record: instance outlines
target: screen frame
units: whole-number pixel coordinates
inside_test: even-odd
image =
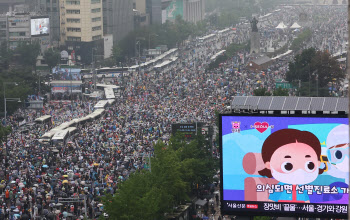
[[[347,114],[303,114],[266,114],[256,113],[252,114],[246,113],[228,113],[224,114],[219,114],[219,141],[220,163],[220,211],[222,216],[226,215],[237,216],[259,216],[282,217],[297,217],[320,218],[328,218],[343,219],[347,219],[348,214],[343,214],[333,213],[329,214],[321,213],[305,213],[283,212],[285,211],[277,212],[269,212],[271,211],[259,212],[239,211],[232,211],[224,210],[223,189],[223,157],[222,152],[223,154],[222,137],[222,118],[228,116],[233,116],[240,117],[245,116],[268,117],[277,117],[312,118],[348,118]],[[247,203],[249,201],[238,201],[243,203]],[[284,203],[277,203],[280,204],[286,204]],[[312,204],[318,204],[316,203],[309,203]],[[348,213],[350,211],[348,207]]]
[[[50,31],[51,25],[51,21],[50,17],[46,16],[33,16],[35,17],[31,17],[30,20],[30,31],[31,37],[37,37],[46,36],[50,36],[51,29]],[[34,19],[49,19],[49,23],[48,28],[49,32],[46,34],[39,34],[33,35],[32,32],[32,20],[36,20]]]

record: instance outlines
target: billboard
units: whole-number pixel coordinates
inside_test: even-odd
[[[162,19],[162,23],[164,23],[168,20],[172,21],[176,21],[175,20],[178,15],[182,17],[183,17],[183,0],[174,0],[176,1],[171,1],[171,2],[168,7],[164,10],[163,9]]]
[[[71,68],[60,68],[57,66],[52,69],[53,76],[53,80],[81,80],[81,69]]]
[[[50,29],[49,22],[49,18],[47,17],[35,17],[31,18],[31,34],[32,36],[49,35]]]
[[[349,188],[349,127],[347,118],[327,116],[320,117],[310,116],[301,116],[235,115],[220,115],[221,178],[221,210],[223,214],[241,215],[257,215],[321,217],[346,218],[348,210]]]
[[[184,138],[190,139],[194,138],[194,137],[197,133],[197,129],[199,124],[194,123],[191,123],[187,124],[172,124],[172,134],[175,135],[176,133],[180,133],[184,135],[186,137]]]

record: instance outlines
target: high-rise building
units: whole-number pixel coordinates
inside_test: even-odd
[[[204,0],[183,0],[183,9],[184,11],[183,18],[186,22],[187,21],[195,23],[199,21],[204,20],[205,16],[205,5]]]
[[[1,14],[3,15],[0,15],[0,44],[3,41],[7,41],[8,37],[8,23],[7,19],[8,19],[6,15],[5,14]]]
[[[29,0],[0,0],[0,14],[2,14],[10,11],[10,7],[12,8],[16,5],[20,4],[24,4]]]
[[[55,47],[59,47],[60,35],[60,15],[59,0],[35,0],[35,2],[31,5],[34,9],[37,14],[45,15],[49,16],[50,20],[50,37],[51,45]]]
[[[137,28],[145,26],[148,26],[150,23],[150,13],[149,15],[146,11],[146,0],[133,0],[134,18],[134,27]]]
[[[18,8],[16,5],[14,10],[7,14],[7,18],[8,24],[7,26],[8,30],[8,46],[10,49],[14,49],[22,42],[26,42],[24,41],[30,42],[31,40],[31,16],[29,12],[28,11],[28,7],[24,5],[18,5]]]
[[[90,64],[94,57],[95,56],[103,53],[103,23],[102,0],[60,0],[60,35],[61,45],[65,45],[67,50],[75,57],[75,60],[80,61],[85,64]]]
[[[103,29],[105,35],[113,35],[114,42],[120,41],[124,37],[133,30],[134,26],[133,2],[132,0],[131,0],[103,0]]]
[[[150,16],[151,24],[161,24],[162,22],[162,0],[146,0],[146,12],[151,15]]]
[[[174,21],[178,15],[179,16],[181,17],[186,21],[195,23],[204,19],[205,15],[205,13],[204,0],[162,0],[162,23],[165,23],[167,21]]]

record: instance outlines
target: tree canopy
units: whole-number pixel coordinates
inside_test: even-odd
[[[143,219],[147,220],[160,219],[165,219],[165,213],[172,213],[174,207],[186,201],[189,201],[191,189],[197,188],[197,183],[199,186],[210,183],[217,167],[217,163],[212,156],[208,144],[202,136],[197,136],[192,142],[188,143],[182,136],[178,135],[171,138],[168,146],[161,142],[157,143],[154,148],[154,157],[151,158],[151,172],[144,170],[136,172],[130,176],[128,180],[120,184],[119,188],[115,194],[104,197],[105,210],[111,219]]]
[[[44,52],[44,59],[50,70],[50,72],[52,71],[53,67],[54,67],[60,62],[61,56],[59,51],[51,48],[50,48]]]
[[[310,49],[303,50],[301,54],[296,55],[293,61],[289,63],[289,70],[286,75],[286,80],[295,84],[299,84],[299,79],[301,83],[300,91],[309,91],[306,95],[312,95],[311,91],[315,90],[316,91],[313,95],[317,94],[316,88],[321,91],[326,91],[329,83],[340,83],[345,77],[345,72],[341,69],[339,64],[335,58],[330,55],[328,51],[317,51],[313,48],[308,48]],[[327,92],[325,93],[321,92],[320,95],[327,95]],[[302,87],[308,87],[306,89]]]
[[[257,90],[256,88],[253,92],[254,96],[270,96],[272,95],[271,92],[267,91],[267,89],[265,88],[258,88]]]

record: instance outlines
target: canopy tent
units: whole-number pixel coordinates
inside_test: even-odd
[[[280,23],[279,24],[276,28],[277,29],[284,29],[288,27],[282,22]]]
[[[299,29],[302,27],[296,22],[289,28],[292,29]]]

